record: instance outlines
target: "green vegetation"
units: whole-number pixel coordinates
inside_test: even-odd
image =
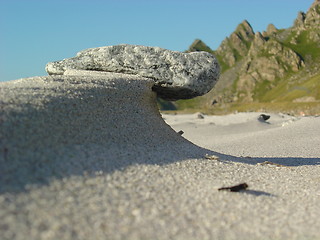
[[[304,59],[308,59],[308,56],[311,56],[312,60],[314,60],[320,58],[320,47],[319,42],[315,42],[311,40],[310,35],[310,30],[305,30],[298,33],[297,31],[292,31],[292,32],[289,36],[283,43],[286,46],[292,49],[297,53]]]
[[[320,5],[319,5],[318,6],[317,5],[315,9],[316,11],[320,16]]]
[[[293,101],[299,98],[306,97],[311,97],[317,100],[320,100],[320,74],[319,74],[299,83],[294,83],[294,84],[290,82],[290,78],[283,79],[278,81],[275,87],[267,91],[263,95],[264,90],[260,91],[260,96],[256,100],[263,102],[282,102]],[[264,83],[264,86],[268,85],[268,83]]]
[[[204,42],[199,39],[196,39],[192,45],[190,46],[189,51],[203,51],[211,53],[213,53],[213,52]]]
[[[254,101],[265,101],[265,94],[269,92],[270,90],[270,81],[264,80],[264,81],[258,84],[257,85],[254,90],[254,95],[253,93]]]
[[[277,102],[273,103],[267,102],[268,103],[262,102],[253,102],[251,103],[237,103],[225,105],[223,108],[219,108],[213,109],[207,113],[212,114],[225,114],[237,112],[254,112],[258,111],[263,112],[280,112],[293,115],[302,115],[300,114],[309,115],[320,115],[320,104],[317,102],[312,102],[308,103],[304,102],[299,103],[287,102]]]
[[[320,5],[316,5],[314,9],[310,9],[306,16],[305,20],[301,20],[291,28],[285,29],[272,29],[262,34],[265,41],[255,40],[255,36],[262,37],[255,34],[247,21],[242,22],[232,34],[222,42],[219,48],[213,52],[205,43],[198,39],[190,46],[189,51],[206,51],[215,55],[220,65],[221,73],[219,82],[214,89],[206,95],[189,100],[180,100],[174,103],[178,111],[189,112],[202,112],[212,114],[224,114],[239,111],[266,111],[283,112],[293,114],[313,114],[320,115],[320,29],[319,25],[320,17]],[[213,105],[209,103],[217,100],[220,101]]]
[[[179,100],[175,102],[177,109],[181,110],[192,109],[199,109],[203,107],[203,103],[201,97],[196,97],[196,98],[185,100]]]
[[[195,109],[196,108],[189,108],[181,109],[173,111],[163,111],[169,113],[182,113],[180,114],[190,113],[201,112],[205,114],[212,115],[224,115],[233,113],[238,112],[272,112],[277,113],[279,112],[291,115],[307,115],[320,116],[320,102],[277,102],[273,103],[267,102],[251,102],[249,103],[233,103],[218,105],[213,108],[204,107]]]
[[[159,109],[162,110],[177,110],[177,108],[175,104],[169,101],[164,100],[160,98],[157,98],[157,104]]]
[[[224,61],[222,57],[223,56],[217,55],[215,52],[214,54],[216,57],[219,63],[220,67],[221,74],[222,73],[223,73],[231,67],[226,63]]]

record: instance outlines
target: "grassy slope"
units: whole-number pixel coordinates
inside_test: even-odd
[[[295,74],[292,72],[288,72],[286,77],[282,79],[278,79],[275,83],[273,88],[269,90],[267,82],[263,82],[257,85],[256,91],[257,101],[262,102],[288,102],[293,101],[298,98],[307,97],[309,96],[319,100],[320,78],[320,74],[310,77],[308,77],[308,72],[307,74],[306,69],[302,69],[301,71]],[[319,62],[320,56],[320,47],[318,43],[309,40],[310,31],[301,31],[299,35],[296,31],[292,31],[290,35],[281,43],[290,48],[300,55],[306,62],[306,65],[309,65],[315,62]],[[296,44],[291,43],[294,37]]]
[[[290,48],[300,55],[305,61],[307,67],[296,73],[290,72],[282,79],[275,79],[271,88],[270,82],[266,81],[257,83],[254,93],[254,102],[248,103],[234,103],[210,106],[208,104],[212,98],[209,94],[189,100],[180,100],[175,103],[180,112],[195,112],[200,111],[211,114],[224,114],[236,111],[258,111],[285,112],[293,114],[299,114],[302,112],[306,114],[320,115],[320,73],[309,76],[308,69],[310,69],[309,65],[313,65],[312,69],[318,69],[317,63],[320,63],[320,45],[316,42],[310,41],[310,31],[302,31],[298,33],[294,30],[280,42],[285,46]],[[222,60],[222,56],[216,55],[222,69],[222,73],[226,71],[229,67]],[[204,50],[215,54],[215,51],[210,50],[202,41],[200,46],[196,46],[200,50]],[[298,102],[294,100],[309,96],[309,102]],[[280,35],[285,30],[279,30]],[[295,40],[296,45],[291,42]],[[232,91],[236,91],[235,87]],[[312,103],[310,99],[314,100]]]
[[[295,84],[291,86],[289,82],[287,81],[282,81],[274,88],[269,91],[263,96],[262,101],[263,102],[286,102],[293,101],[296,99],[303,97],[313,97],[317,100],[320,100],[320,74],[318,74],[300,83]]]

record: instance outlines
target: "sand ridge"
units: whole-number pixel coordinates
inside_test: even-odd
[[[296,118],[291,116],[272,114],[269,123],[262,123],[257,120],[259,113],[242,113],[224,116],[204,116],[201,120],[195,115],[162,115],[169,125],[162,120],[155,104],[155,97],[148,84],[124,75],[108,74],[103,77],[44,77],[0,84],[0,98],[3,108],[1,112],[0,197],[0,239],[206,239],[320,239],[320,201],[319,130],[320,118],[310,117]],[[127,99],[122,99],[124,92],[117,94],[115,85],[129,82],[133,82],[135,91],[147,93],[141,95],[133,94]],[[247,190],[240,192],[217,191],[222,187],[227,187],[244,182],[248,184]],[[54,126],[55,135],[38,127]],[[43,138],[28,137],[28,130]],[[107,102],[111,94],[118,104]],[[68,90],[72,94],[66,98],[61,98]],[[20,108],[27,102],[31,108]],[[122,128],[109,128],[119,123]],[[76,102],[77,111],[70,111]],[[124,145],[113,144],[112,137],[118,144],[123,141]],[[118,77],[119,81],[104,82]],[[29,143],[28,139],[35,141],[38,145]],[[184,130],[182,138],[178,132]],[[86,128],[76,128],[85,124]]]

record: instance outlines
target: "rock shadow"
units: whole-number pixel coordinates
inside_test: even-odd
[[[136,77],[117,75],[117,79],[113,75],[109,77],[69,76],[53,76],[25,79],[10,83],[1,83],[0,108],[0,193],[10,192],[15,193],[26,191],[26,185],[48,185],[52,179],[64,179],[72,176],[93,175],[120,171],[132,165],[141,164],[165,165],[189,159],[203,159],[206,154],[218,156],[222,162],[239,162],[249,164],[255,164],[267,161],[288,166],[319,165],[319,158],[242,158],[218,153],[195,145],[182,137],[164,122],[157,107],[156,100],[156,94],[151,90],[152,82],[140,79]]]

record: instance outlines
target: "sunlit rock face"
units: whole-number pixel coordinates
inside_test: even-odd
[[[213,88],[219,77],[220,69],[217,61],[213,54],[202,52],[185,53],[163,49],[158,47],[152,47],[122,44],[124,45],[120,45],[103,47],[89,49],[79,52],[75,57],[54,62],[48,63],[45,70],[51,75],[63,75],[69,69],[122,73],[139,76],[146,78],[152,79],[154,82],[153,90],[162,98],[168,100],[188,99],[205,94]]]

